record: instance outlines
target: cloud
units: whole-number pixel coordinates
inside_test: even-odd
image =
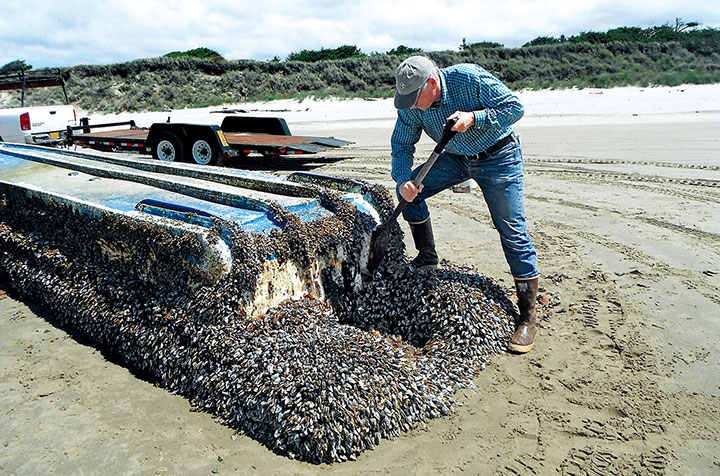
[[[582,3],[559,0],[509,0],[502,2],[483,0],[448,0],[444,2],[399,0],[394,2],[383,0],[300,0],[290,1],[268,0],[232,3],[221,0],[123,0],[66,2],[60,8],[55,0],[29,0],[22,2],[6,2],[0,22],[0,65],[20,58],[36,67],[121,62],[204,46],[217,50],[228,59],[269,59],[305,49],[333,48],[345,44],[355,45],[365,52],[385,52],[401,44],[431,50],[457,49],[464,37],[469,42],[492,41],[511,46],[519,46],[538,36],[572,35],[584,31],[601,31],[620,26],[648,26],[662,24],[678,17],[715,27],[720,26],[720,7],[717,3],[693,0],[682,2],[662,0],[640,3],[634,0],[588,0]]]

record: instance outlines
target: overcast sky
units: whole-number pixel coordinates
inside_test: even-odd
[[[439,1],[417,0],[307,0],[289,1],[267,0],[244,1],[198,0],[76,0],[3,0],[0,10],[0,66],[20,58],[36,68],[82,64],[105,64],[159,56],[172,51],[187,50],[202,46],[216,50],[227,59],[284,59],[289,53],[307,49],[334,48],[345,44],[355,45],[365,52],[385,52],[401,44],[430,51],[456,49],[465,37],[468,43],[492,41],[511,47],[519,46],[539,36],[569,36],[584,31],[601,31],[620,26],[648,27],[674,21],[676,17],[714,28],[720,27],[720,3],[716,0],[493,0],[453,0]]]

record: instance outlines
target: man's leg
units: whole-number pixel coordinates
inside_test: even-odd
[[[428,208],[425,202],[426,199],[448,188],[469,178],[466,162],[464,158],[443,152],[439,157],[423,181],[423,191],[403,210],[403,216],[410,226],[415,246],[419,253],[412,263],[415,268],[419,270],[436,268],[439,261],[435,248],[434,236]],[[412,171],[411,178],[415,178],[419,172],[421,165]],[[399,184],[395,190],[400,200]]]
[[[470,173],[481,188],[490,212],[494,224],[500,235],[503,251],[515,280],[520,317],[516,332],[509,345],[510,350],[523,353],[532,349],[537,332],[535,306],[538,288],[538,277],[536,252],[527,231],[524,207],[524,171],[521,148],[514,142],[486,160],[470,163]]]

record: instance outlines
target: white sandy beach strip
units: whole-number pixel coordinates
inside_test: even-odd
[[[522,125],[579,125],[583,124],[664,122],[716,120],[720,115],[720,84],[707,85],[685,85],[673,87],[629,87],[606,89],[578,89],[522,91],[518,94],[526,109],[525,117],[521,121]],[[397,114],[391,99],[334,99],[318,100],[308,99],[301,102],[294,100],[281,100],[266,102],[253,102],[206,108],[110,115],[89,114],[92,122],[105,122],[134,119],[139,126],[148,126],[155,122],[165,122],[169,117],[172,122],[184,122],[210,124],[220,124],[226,113],[282,117],[291,125],[332,122],[341,129],[343,121],[393,121]],[[360,125],[354,122],[345,126],[355,128]]]

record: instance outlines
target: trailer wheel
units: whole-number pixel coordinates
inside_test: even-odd
[[[182,143],[175,134],[168,132],[163,132],[158,135],[157,141],[152,149],[153,158],[158,160],[171,162],[176,161],[181,161],[182,155]]]
[[[219,160],[221,152],[218,147],[203,139],[198,139],[193,142],[190,152],[191,159],[196,163],[200,165],[216,165]]]

